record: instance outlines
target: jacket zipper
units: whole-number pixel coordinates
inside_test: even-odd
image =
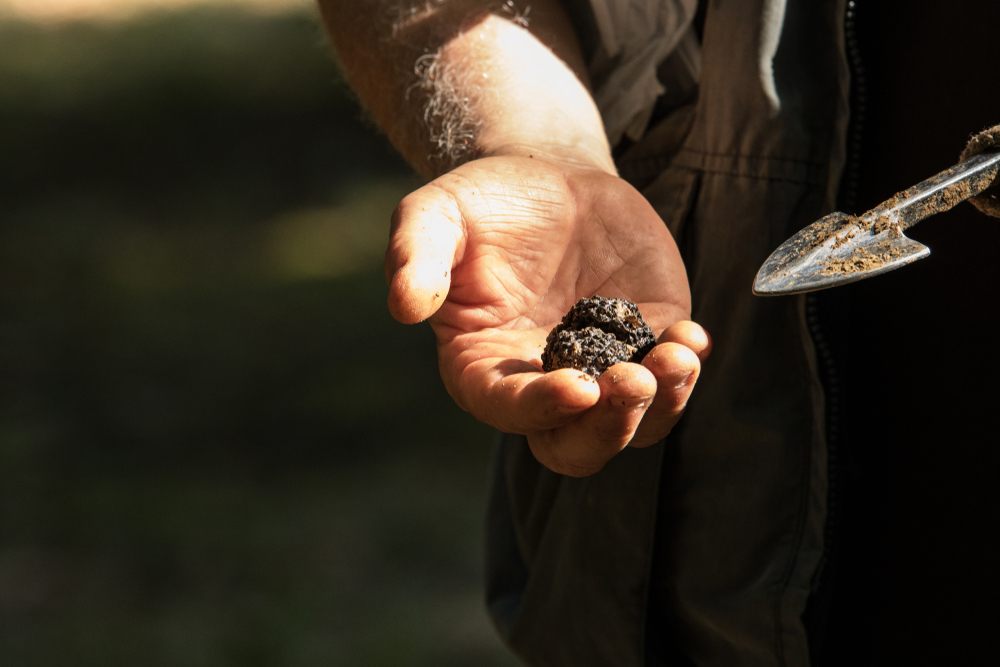
[[[841,462],[838,450],[840,434],[839,430],[842,407],[842,390],[835,355],[825,331],[820,297],[812,293],[806,296],[806,324],[813,341],[825,394],[825,425],[827,452],[827,513],[824,529],[824,548],[823,557],[813,585],[814,595],[820,596],[817,623],[824,625],[830,601],[830,564],[835,548],[839,515],[839,475]],[[865,75],[857,26],[858,16],[858,0],[847,0],[844,20],[844,34],[847,63],[850,76],[849,105],[849,121],[847,135],[847,154],[842,174],[838,202],[841,210],[855,210],[858,195],[864,119],[867,104]],[[821,628],[816,628],[819,632],[820,646],[824,643],[821,638],[824,633]]]
[[[857,24],[858,18],[857,10],[858,0],[847,0],[844,29],[846,54],[850,76],[850,89],[849,94],[850,114],[847,144],[847,154],[840,191],[840,205],[845,210],[852,210],[856,208],[860,178],[860,169],[864,124],[867,101],[866,79]]]

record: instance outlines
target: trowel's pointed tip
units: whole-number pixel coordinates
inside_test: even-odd
[[[814,223],[802,229],[775,249],[765,261],[756,275],[752,288],[754,295],[765,296],[779,296],[820,289],[822,285],[812,286],[808,277],[809,271],[802,272],[803,267],[808,267],[817,250],[829,241],[835,233],[852,224],[855,218],[839,211],[830,213]]]
[[[755,278],[752,288],[753,294],[759,296],[774,296],[782,294],[781,283],[772,276],[766,275],[762,268]]]
[[[818,276],[810,272],[799,272],[793,268],[780,273],[776,273],[762,268],[755,278],[752,288],[753,294],[757,296],[783,296],[804,293],[818,290],[833,286],[833,282],[828,278]]]
[[[752,287],[752,294],[759,296],[768,296],[774,294],[775,282],[772,276],[769,275],[762,266],[755,277]]]

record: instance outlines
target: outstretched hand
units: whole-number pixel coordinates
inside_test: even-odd
[[[533,157],[496,155],[466,163],[406,196],[396,209],[386,260],[391,314],[406,324],[429,319],[437,339],[441,376],[454,401],[477,418],[505,432],[524,434],[535,457],[552,471],[577,477],[595,473],[626,446],[648,446],[663,438],[680,418],[711,345],[706,332],[690,320],[690,295],[685,271],[673,238],[647,200],[626,182],[600,170]],[[571,368],[542,373],[540,358],[547,333],[579,298],[596,295],[634,300],[659,340],[642,363],[617,363],[596,379]]]

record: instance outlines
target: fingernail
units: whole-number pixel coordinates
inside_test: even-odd
[[[686,387],[694,380],[695,374],[694,370],[685,376],[680,382],[674,385],[673,389],[682,389]]]
[[[616,400],[615,403],[621,407],[628,409],[643,409],[649,406],[652,401],[652,397],[644,397],[639,399],[633,398],[625,398]]]

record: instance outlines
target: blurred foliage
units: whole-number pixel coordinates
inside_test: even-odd
[[[481,608],[480,519],[484,509],[491,434],[452,405],[439,383],[429,329],[395,325],[385,313],[381,259],[391,207],[415,180],[365,122],[339,80],[317,19],[307,13],[265,17],[215,7],[148,15],[119,24],[0,24],[0,654],[3,665],[510,665]]]

